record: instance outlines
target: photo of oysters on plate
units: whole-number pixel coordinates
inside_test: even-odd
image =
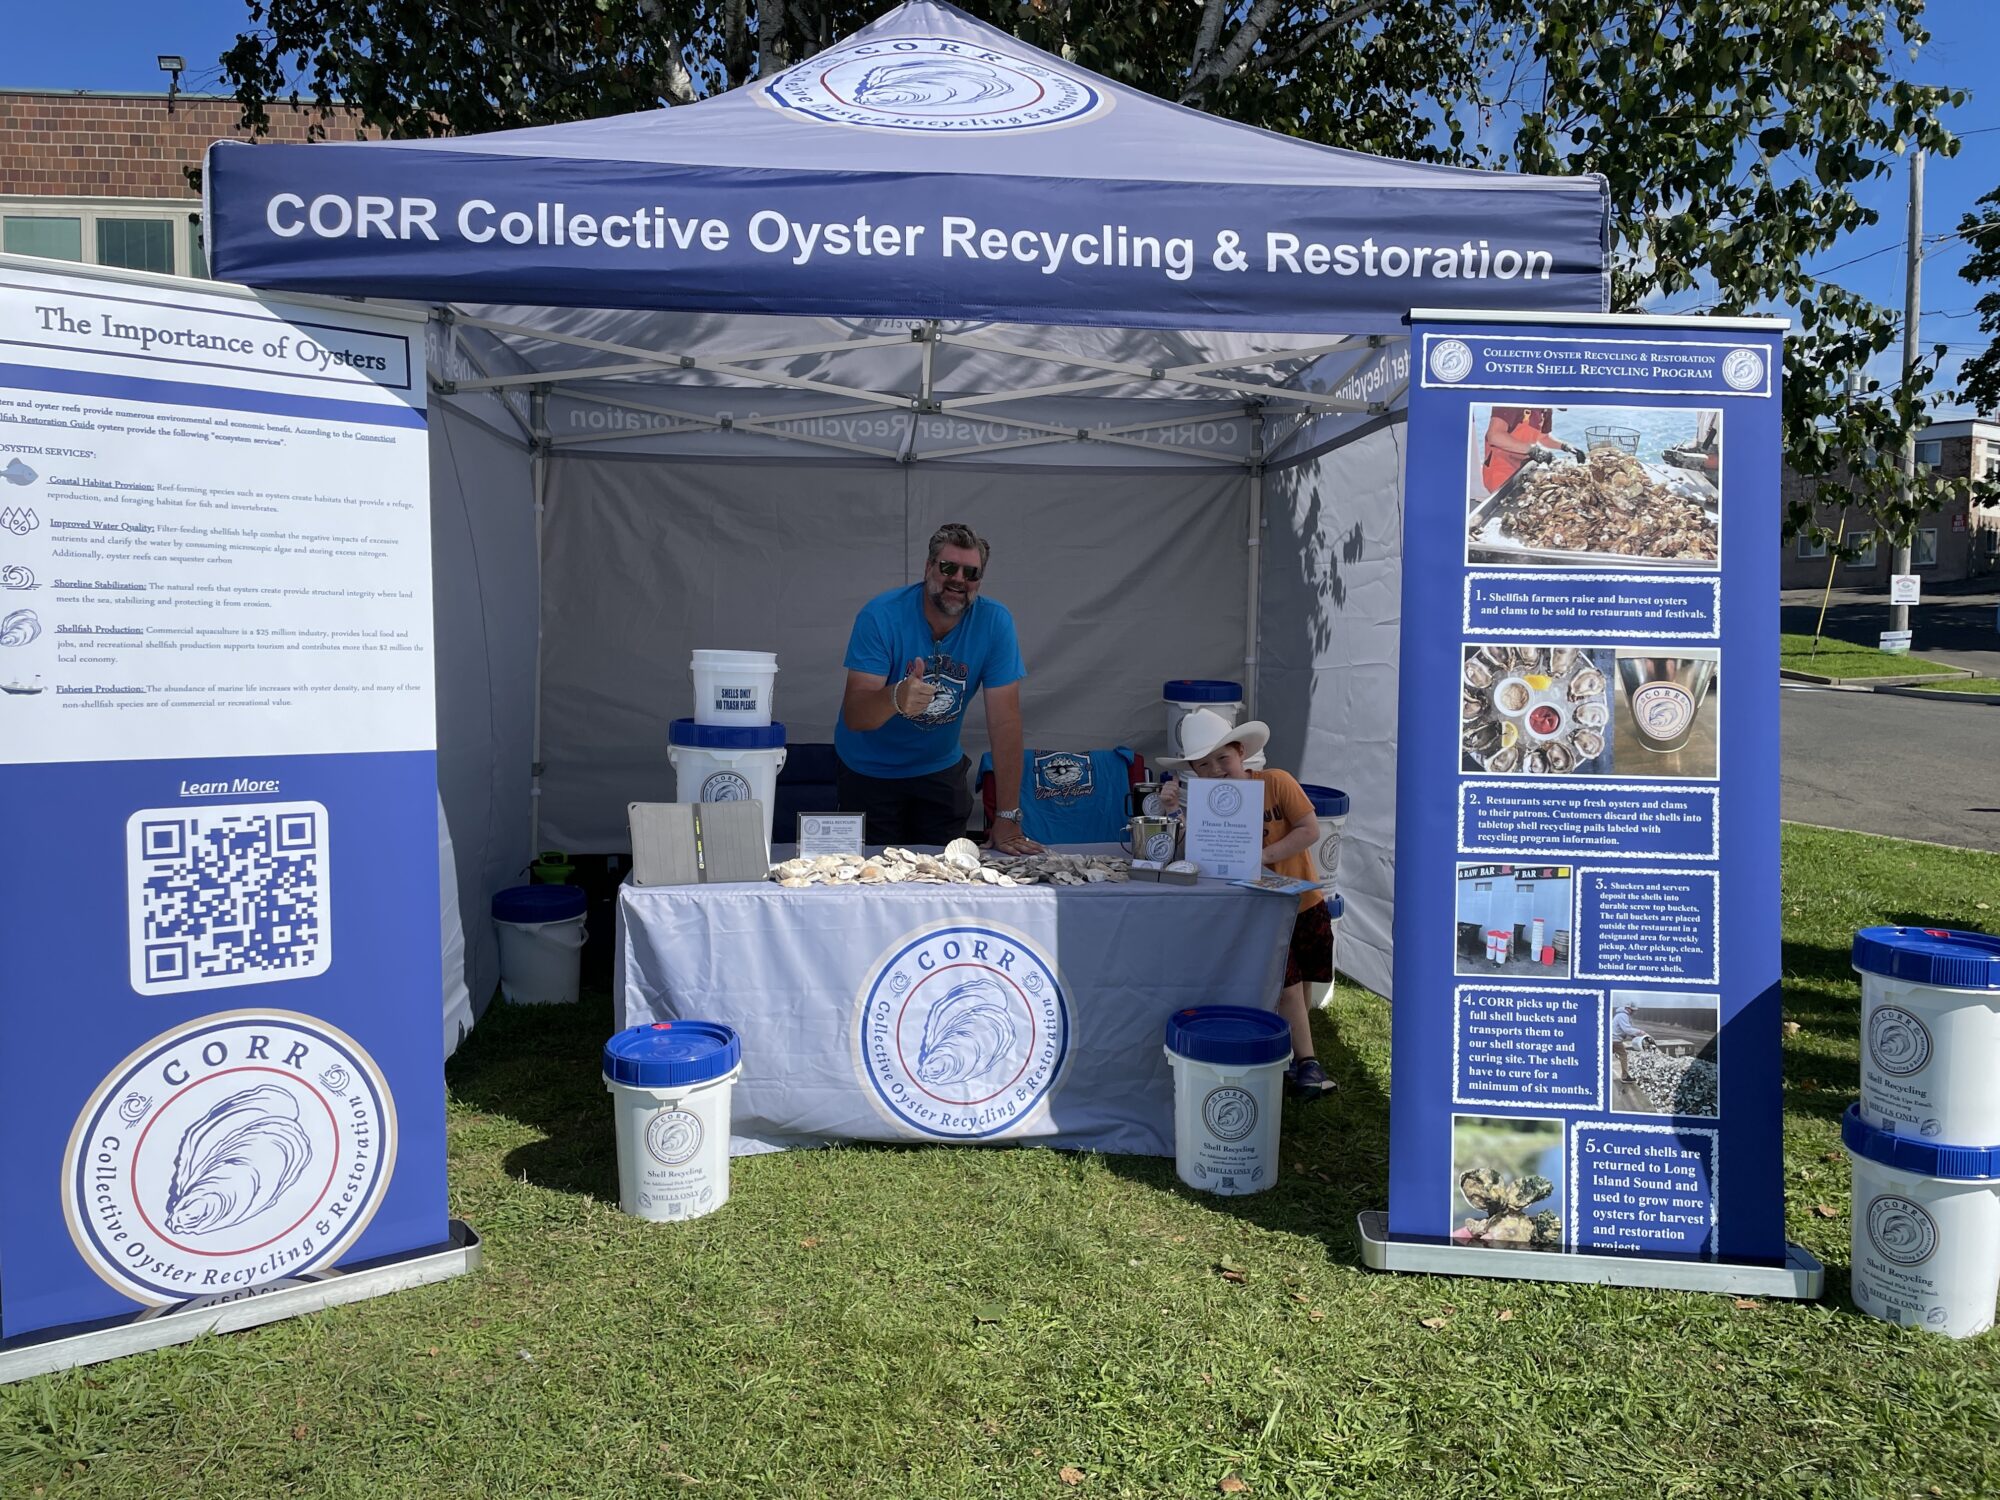
[[[1583,647],[1484,645],[1465,648],[1460,686],[1462,771],[1507,775],[1601,774],[1609,771],[1609,677],[1604,663]]]

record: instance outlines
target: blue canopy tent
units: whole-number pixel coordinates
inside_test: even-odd
[[[1607,194],[1600,178],[1538,178],[1400,163],[1301,142],[1174,106],[1078,69],[933,0],[910,0],[845,41],[780,74],[680,109],[438,141],[212,146],[205,181],[213,271],[256,287],[431,304],[441,779],[469,910],[523,866],[535,840],[587,852],[621,845],[626,801],[671,795],[665,723],[688,710],[686,647],[756,647],[781,653],[780,710],[796,741],[831,738],[847,622],[863,597],[914,577],[936,522],[966,518],[994,541],[993,589],[1022,623],[1031,744],[1164,749],[1159,683],[1184,675],[1241,679],[1273,731],[1272,762],[1351,791],[1342,968],[1387,992],[1403,394],[1409,374],[1403,316],[1413,305],[1600,312],[1607,306]],[[492,989],[478,923],[468,936],[475,995]]]

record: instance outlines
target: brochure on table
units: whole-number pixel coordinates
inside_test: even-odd
[[[22,857],[0,865],[0,1335],[40,1329],[292,1285],[337,1266],[445,1241],[432,631],[423,323],[151,278],[49,273],[0,262],[0,714],[0,824]]]
[[[1399,747],[1390,1235],[1492,1249],[1542,1249],[1775,1264],[1785,1256],[1780,1142],[1777,615],[1780,342],[1776,323],[1446,321],[1414,322],[1417,385],[1410,396]]]

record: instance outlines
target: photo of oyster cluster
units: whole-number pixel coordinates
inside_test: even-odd
[[[1468,562],[1553,566],[1628,565],[1712,569],[1720,563],[1720,412],[1600,406],[1473,409],[1472,481],[1468,515]]]
[[[1611,769],[1610,727],[1611,653],[1574,647],[1488,644],[1464,648],[1461,682],[1461,770],[1467,774],[1526,775],[1608,774]]]
[[[1560,1120],[1513,1117],[1453,1116],[1452,1137],[1451,1240],[1462,1244],[1497,1249],[1556,1250],[1562,1248],[1565,1208],[1563,1126]]]

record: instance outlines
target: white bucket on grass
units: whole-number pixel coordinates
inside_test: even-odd
[[[741,1039],[731,1027],[713,1022],[686,1020],[637,1025],[615,1035],[603,1049],[603,1078],[614,1101],[621,1209],[637,1218],[662,1222],[699,1218],[724,1206],[730,1195],[731,1086],[741,1070]]]
[[[498,943],[501,987],[508,1001],[524,1004],[575,1004],[580,995],[580,959],[585,940],[586,895],[582,889],[567,885],[528,885],[503,890],[494,896],[491,907]]]
[[[2000,1145],[2000,937],[1941,929],[1874,927],[1858,931],[1853,942],[1853,966],[1861,974],[1863,997],[1860,1109],[1870,1123],[1888,1131],[1953,1144]]]
[[[1179,1178],[1191,1187],[1224,1196],[1247,1195],[1273,1187],[1278,1179],[1281,1104],[1285,1068],[1292,1058],[1288,1023],[1275,1013],[1247,1007],[1217,1005],[1177,1011],[1166,1023],[1166,1055],[1174,1076],[1176,1165]]]
[[[1954,1338],[1970,1337],[1992,1328],[2000,1292],[2000,1148],[1953,1147],[1896,1134],[1869,1124],[1855,1104],[1842,1119],[1842,1134],[1853,1168],[1851,1293],[1860,1310],[1888,1322],[1927,1329]]]
[[[694,650],[690,665],[694,688],[695,722],[704,725],[758,727],[769,725],[772,719],[777,658],[774,653],[724,650]]]
[[[766,849],[772,842],[777,777],[785,762],[785,726],[781,723],[716,727],[681,718],[670,725],[668,754],[676,773],[676,803],[705,803],[757,800],[763,805]]]

